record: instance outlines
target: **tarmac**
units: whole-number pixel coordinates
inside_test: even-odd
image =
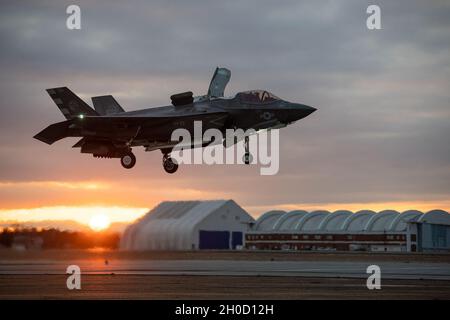
[[[421,254],[320,253],[244,252],[142,252],[96,251],[51,250],[20,252],[0,250],[0,299],[210,299],[401,299],[450,299],[450,255]],[[81,268],[81,290],[69,290],[65,284],[68,278],[67,269],[72,264]],[[368,290],[366,283],[368,277],[367,268],[372,265],[380,266],[381,273],[381,290]]]
[[[221,260],[127,260],[105,261],[97,260],[51,261],[47,260],[39,261],[26,260],[22,261],[0,261],[0,275],[65,275],[68,265],[76,265],[80,267],[82,274],[99,275],[115,274],[120,275],[166,275],[253,276],[337,278],[368,278],[367,267],[374,264],[380,267],[382,278],[387,279],[432,280],[450,280],[450,263],[394,262],[379,262],[375,263],[361,262],[331,261],[243,261]]]

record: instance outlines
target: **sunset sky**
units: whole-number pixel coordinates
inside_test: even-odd
[[[444,1],[376,1],[381,8],[382,30],[369,31],[366,27],[366,7],[374,1],[283,1],[275,5],[274,1],[162,1],[104,1],[76,1],[82,11],[82,30],[66,30],[66,7],[74,1],[3,1],[0,13],[0,97],[0,221],[57,220],[75,220],[86,224],[97,211],[107,214],[111,221],[132,221],[163,200],[214,199],[233,199],[255,216],[271,209],[345,209],[450,210],[450,5]],[[118,159],[96,159],[71,148],[77,138],[66,139],[49,146],[31,137],[51,123],[65,119],[47,94],[45,88],[68,86],[89,104],[92,96],[112,94],[126,111],[169,104],[171,94],[191,90],[197,95],[205,94],[215,66],[227,66],[233,72],[226,96],[248,89],[266,89],[284,99],[314,106],[319,110],[305,119],[280,131],[280,172],[273,176],[261,176],[257,166],[195,165],[183,166],[172,176],[163,171],[160,151],[148,153],[136,148],[137,166],[131,170],[122,169]]]

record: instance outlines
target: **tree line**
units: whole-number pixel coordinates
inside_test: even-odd
[[[53,228],[47,229],[25,228],[4,228],[0,232],[0,247],[5,247],[10,248],[18,245],[27,248],[34,248],[38,247],[44,249],[85,249],[99,247],[111,249],[117,249],[119,245],[120,237],[119,233],[107,231],[100,232],[88,231],[64,231]]]

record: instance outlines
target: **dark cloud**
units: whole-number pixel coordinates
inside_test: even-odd
[[[65,8],[73,1],[7,1],[3,3],[0,18],[1,59],[0,180],[114,179],[145,184],[147,180],[169,179],[173,186],[223,192],[248,205],[309,202],[340,202],[448,199],[450,187],[450,157],[449,138],[450,96],[450,6],[444,2],[378,1],[382,11],[382,31],[368,31],[365,25],[367,1],[323,2],[284,1],[276,4],[272,1],[160,1],[77,1],[82,11],[82,31],[70,31],[65,28]],[[68,149],[74,141],[62,142],[50,148],[30,137],[50,123],[63,119],[43,89],[67,84],[88,101],[90,96],[111,93],[129,110],[167,103],[169,94],[190,89],[197,94],[204,93],[215,65],[229,66],[233,73],[227,93],[256,88],[266,88],[286,99],[316,106],[319,110],[302,122],[281,131],[281,173],[272,177],[260,177],[258,169],[217,166],[185,167],[174,177],[167,178],[160,167],[159,153],[149,154],[139,153],[139,166],[131,173],[125,173],[116,162],[95,160]]]

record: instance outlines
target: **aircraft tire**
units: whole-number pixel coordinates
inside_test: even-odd
[[[178,165],[172,158],[168,157],[164,157],[163,160],[163,165],[164,169],[167,173],[172,174],[176,172],[178,168]]]
[[[127,169],[130,169],[134,167],[136,163],[136,158],[134,154],[130,152],[122,156],[120,160],[123,167]]]
[[[252,155],[248,152],[246,152],[243,157],[243,161],[246,165],[250,165],[248,164],[252,163],[253,159]]]

